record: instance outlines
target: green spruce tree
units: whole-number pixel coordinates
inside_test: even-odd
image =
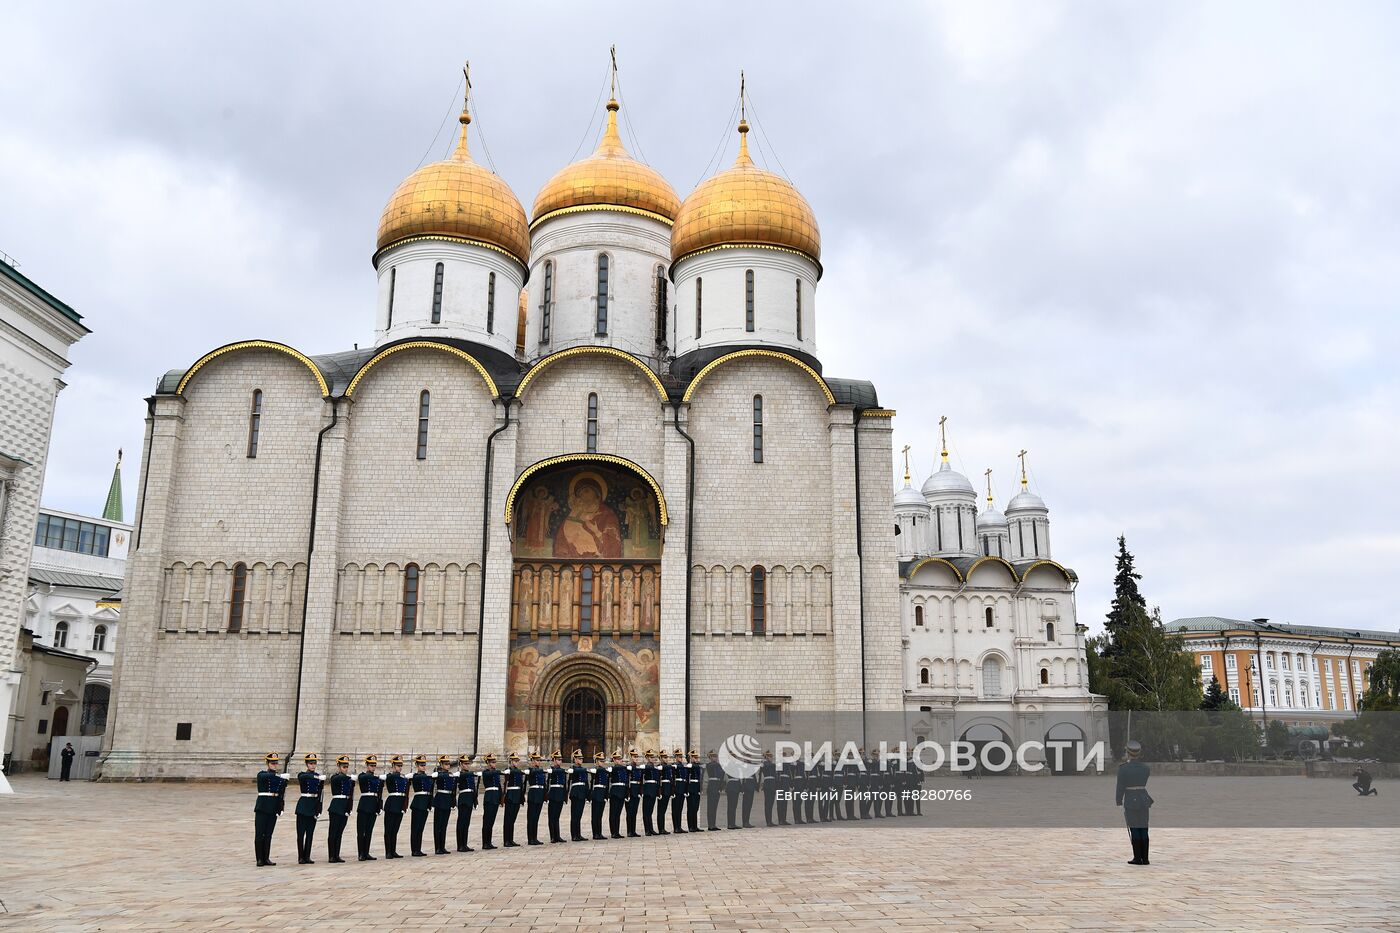
[[[1101,652],[1104,657],[1111,657],[1119,648],[1121,640],[1118,636],[1132,623],[1139,613],[1146,614],[1146,602],[1139,589],[1140,574],[1136,572],[1134,555],[1127,550],[1125,536],[1118,537],[1118,550],[1114,583],[1114,597],[1105,624],[1107,639]]]

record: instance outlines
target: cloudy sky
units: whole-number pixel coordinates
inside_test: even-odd
[[[913,445],[916,486],[934,465],[938,416],[948,414],[955,465],[977,481],[992,466],[999,506],[1015,491],[1016,450],[1028,448],[1033,487],[1051,506],[1055,555],[1081,572],[1080,618],[1097,628],[1110,596],[1116,535],[1127,534],[1148,596],[1169,618],[1202,614],[1396,630],[1381,589],[1400,564],[1400,317],[1400,9],[1391,4],[1169,3],[758,4],[750,0],[668,13],[666,4],[207,5],[18,3],[7,9],[0,77],[0,249],[19,259],[22,271],[81,311],[94,332],[78,344],[60,401],[44,503],[62,509],[100,511],[116,448],[125,447],[128,518],[134,505],[144,405],[158,375],[232,339],[273,338],[316,354],[372,340],[373,234],[387,195],[423,159],[443,156],[462,58],[472,59],[477,121],[495,167],[528,207],[541,183],[592,141],[609,45],[617,43],[630,142],[685,195],[716,165],[731,161],[738,70],[745,68],[769,167],[782,168],[813,204],[822,226],[825,273],[817,305],[820,352],[828,374],[872,378],[896,418],[895,446]]]

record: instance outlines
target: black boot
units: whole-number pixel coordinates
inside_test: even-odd
[[[1135,835],[1130,838],[1133,854],[1133,858],[1127,863],[1131,865],[1138,865],[1142,864],[1141,847],[1141,843]]]
[[[1149,856],[1149,840],[1145,834],[1141,842],[1141,865],[1150,865]]]

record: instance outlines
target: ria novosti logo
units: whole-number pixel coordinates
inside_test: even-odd
[[[743,780],[751,778],[758,773],[763,759],[762,746],[755,737],[746,733],[737,733],[731,735],[723,742],[718,751],[719,762],[727,775],[732,778]]]

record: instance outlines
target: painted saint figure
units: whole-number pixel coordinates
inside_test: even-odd
[[[622,554],[622,538],[620,524],[614,510],[605,503],[607,491],[606,484],[598,474],[589,472],[577,475],[570,483],[569,498],[569,513],[555,535],[554,557],[563,558],[620,558]]]

